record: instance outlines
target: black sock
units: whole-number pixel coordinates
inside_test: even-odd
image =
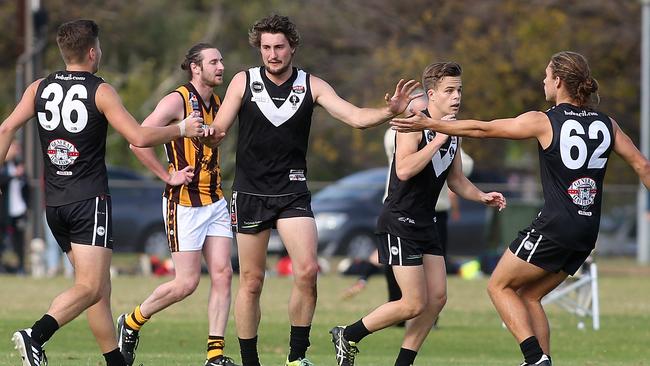
[[[31,338],[38,343],[42,345],[49,340],[52,336],[59,328],[58,322],[53,317],[46,313],[40,320],[36,321],[32,327]]]
[[[417,352],[409,349],[401,348],[395,363],[395,366],[412,366],[417,355]]]
[[[349,341],[357,343],[363,339],[363,338],[371,333],[365,326],[362,321],[362,318],[360,320],[346,327],[343,334],[345,339]]]
[[[543,352],[539,343],[535,336],[531,336],[520,343],[520,348],[525,359],[525,362],[529,364],[533,364],[538,361],[543,356]]]
[[[288,361],[294,361],[305,357],[306,350],[310,346],[309,337],[311,326],[293,326],[292,324],[290,334],[290,352],[288,357]]]
[[[250,339],[245,339],[239,338],[240,349],[242,362],[242,366],[260,366],[259,357],[257,349],[257,343],[258,337],[256,336]]]
[[[117,348],[107,353],[104,353],[103,355],[106,361],[106,365],[109,366],[127,366],[125,361],[121,353],[120,352],[119,348]]]

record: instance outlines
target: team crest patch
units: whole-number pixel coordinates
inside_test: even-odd
[[[572,199],[573,203],[580,207],[578,214],[585,216],[591,216],[592,212],[586,211],[593,204],[597,193],[596,182],[592,178],[584,177],[574,181],[567,190],[567,192]]]
[[[289,102],[292,104],[292,108],[295,109],[297,109],[298,103],[300,102],[300,98],[295,95],[291,95],[289,98]]]
[[[63,171],[65,171],[69,166],[73,164],[75,160],[79,157],[79,153],[75,145],[65,140],[61,139],[55,139],[49,143],[47,153],[52,163],[53,164]],[[65,175],[70,175],[63,172],[57,172],[57,174],[62,173]]]
[[[534,245],[533,243],[529,241],[525,241],[524,245],[524,249],[528,251],[532,250]]]

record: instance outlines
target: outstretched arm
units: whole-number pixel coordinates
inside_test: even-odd
[[[543,112],[531,111],[520,115],[514,118],[498,119],[488,122],[476,120],[459,120],[449,121],[432,119],[420,112],[416,112],[414,116],[407,118],[395,118],[391,121],[391,125],[399,131],[414,131],[426,129],[430,129],[454,136],[481,138],[502,138],[518,140],[518,139],[537,138],[541,141],[546,137],[552,137],[552,130],[548,118]]]
[[[461,155],[457,154],[454,158],[447,180],[450,190],[462,197],[462,198],[482,203],[489,206],[496,207],[500,210],[506,207],[506,200],[502,194],[498,192],[492,192],[486,193],[482,191],[466,178],[462,171],[462,162]]]
[[[637,148],[630,139],[620,128],[615,120],[611,119],[613,124],[614,134],[614,151],[626,161],[634,170],[647,189],[650,189],[650,162]]]
[[[143,165],[144,165],[164,182],[173,186],[184,184],[188,184],[194,176],[193,172],[194,168],[189,166],[179,171],[168,172],[166,168],[161,164],[157,156],[153,147],[137,147],[131,144],[130,148]],[[142,127],[164,127],[177,122],[182,118],[183,105],[184,101],[178,93],[171,93],[164,97],[158,104],[154,110],[142,123]]]
[[[112,86],[106,83],[102,83],[98,88],[96,92],[96,103],[99,111],[105,115],[109,123],[132,145],[141,147],[148,146],[153,146],[168,142],[179,137],[197,137],[206,135],[207,131],[202,128],[202,118],[194,116],[189,117],[177,124],[161,127],[140,126],[136,121],[124,107],[119,96]]]
[[[34,102],[37,89],[42,79],[39,79],[31,84],[25,91],[21,99],[18,104],[9,116],[4,120],[0,126],[0,166],[4,163],[8,150],[17,130],[35,115]]]
[[[362,129],[379,125],[404,112],[411,100],[420,97],[422,94],[411,95],[416,88],[420,84],[414,80],[406,82],[403,79],[399,81],[392,97],[388,94],[385,95],[386,106],[382,108],[360,108],[339,97],[331,86],[323,80],[312,75],[310,76],[312,93],[314,98],[314,102],[320,105],[331,115],[335,118],[353,127]]]
[[[223,103],[220,106],[214,121],[210,127],[214,130],[214,134],[204,139],[203,142],[208,146],[213,148],[219,145],[234,122],[238,114],[242,104],[242,100],[246,86],[246,75],[245,71],[241,71],[234,76],[229,85],[226,92]]]

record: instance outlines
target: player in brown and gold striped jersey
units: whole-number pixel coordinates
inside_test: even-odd
[[[140,329],[152,315],[183,299],[193,293],[199,282],[201,271],[201,258],[205,258],[210,275],[211,283],[208,305],[209,330],[207,344],[206,366],[226,365],[234,366],[234,361],[222,353],[225,343],[224,336],[230,308],[232,270],[230,260],[231,237],[230,218],[221,187],[218,148],[205,145],[203,139],[178,138],[165,145],[169,165],[166,169],[159,161],[153,149],[131,147],[139,160],[167,184],[163,196],[163,214],[165,221],[168,241],[175,268],[175,278],[159,286],[138,306],[130,314],[124,314],[118,319],[119,347],[129,366],[134,362]],[[163,126],[193,114],[202,116],[206,129],[209,129],[221,102],[212,89],[223,82],[223,60],[219,50],[210,44],[198,43],[189,50],[181,67],[188,72],[190,81],[164,97],[142,125]]]

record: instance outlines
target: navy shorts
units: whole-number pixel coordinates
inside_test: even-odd
[[[103,195],[97,197],[61,206],[46,206],[46,216],[48,224],[54,236],[62,250],[67,253],[71,250],[71,243],[98,246],[113,249],[111,209],[111,203],[110,196]]]
[[[232,230],[239,233],[252,234],[258,233],[271,228],[276,228],[276,223],[278,219],[298,217],[314,217],[311,207],[311,196],[310,192],[306,192],[279,196],[266,196],[250,194],[234,191],[230,202],[231,222]]]
[[[534,229],[528,228],[519,232],[518,237],[510,244],[509,248],[512,253],[519,258],[545,270],[550,272],[557,273],[561,271],[573,275],[582,265],[590,254],[592,250],[584,251],[577,251],[561,246],[545,237]]]

